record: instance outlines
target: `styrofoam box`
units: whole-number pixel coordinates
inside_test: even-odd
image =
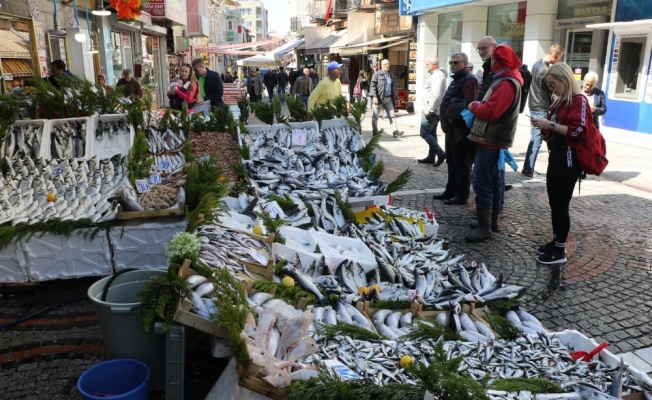
[[[260,226],[263,230],[263,235],[266,235],[266,230],[265,228],[258,219],[255,220],[250,217],[249,216],[232,211],[230,211],[225,213],[219,217],[219,221],[215,224],[229,229],[252,234],[254,230],[250,228],[248,229],[243,225],[245,224],[251,226]]]
[[[561,342],[569,347],[574,351],[584,351],[589,352],[596,348],[599,344],[594,340],[575,330],[567,330],[555,333],[559,338]],[[620,363],[620,358],[617,357],[607,349],[603,349],[599,354],[599,358],[611,367],[617,367]],[[631,366],[627,366],[630,374],[636,377],[640,380],[647,383],[648,385],[652,385],[652,379],[646,374]]]
[[[291,122],[289,127],[287,124],[275,124],[274,127],[277,131],[282,129],[291,131],[294,129],[310,129],[315,130],[316,134],[313,141],[319,141],[320,136],[319,129],[319,124],[315,121],[307,121],[303,122]],[[292,142],[290,142],[290,147],[300,148],[304,146],[292,146]],[[307,142],[310,143],[310,141]]]
[[[260,132],[266,132],[270,131],[275,133],[278,129],[278,126],[270,125],[247,125],[246,127],[248,132],[249,132],[248,136],[252,138],[257,138]],[[243,143],[242,140],[244,135],[240,131],[238,126],[238,143],[241,147]],[[247,144],[251,145],[255,139],[247,140]]]
[[[113,258],[115,269],[119,271],[127,268],[146,269],[167,269],[168,265],[167,257],[165,253],[164,245],[169,242],[176,233],[186,231],[187,221],[176,218],[169,221],[162,220],[151,223],[140,224],[136,222],[128,225],[112,227],[109,233],[110,240],[113,250]]]
[[[14,126],[31,125],[41,125],[41,130],[38,136],[38,140],[40,144],[39,155],[38,153],[37,158],[42,156],[43,148],[43,141],[45,136],[49,136],[49,128],[50,130],[49,120],[43,119],[37,119],[33,120],[20,120],[16,121],[8,128],[7,133],[11,132],[11,131]],[[5,142],[0,147],[1,151],[0,154],[5,154]]]
[[[336,119],[323,120],[321,124],[321,129],[323,130],[329,128],[350,128],[349,122],[347,122],[346,118],[334,118]],[[352,121],[354,120],[350,118],[348,118]]]
[[[353,212],[359,212],[372,205],[379,206],[389,205],[391,199],[390,195],[381,195],[377,196],[350,197],[349,197],[347,201]]]
[[[272,243],[272,257],[275,261],[278,257],[290,261],[294,261],[297,255],[298,255],[302,268],[306,268],[314,261],[318,262],[321,258],[322,254],[313,253],[304,251],[278,243]]]
[[[27,257],[27,270],[32,281],[41,281],[105,275],[112,273],[110,244],[105,230],[101,231],[91,240],[87,231],[76,231],[70,236],[45,234],[41,238],[36,235],[23,242],[23,247]]]
[[[83,158],[90,159],[89,155],[91,151],[89,139],[89,134],[91,126],[91,117],[81,117],[77,118],[72,118],[52,120],[49,121],[49,126],[48,133],[44,135],[41,144],[42,146],[41,151],[41,155],[45,160],[49,160],[53,158],[51,152],[51,142],[52,128],[57,127],[67,122],[81,120],[85,120],[86,124],[86,132],[85,155]]]
[[[294,248],[303,252],[314,253],[318,244],[317,239],[314,233],[316,233],[313,229],[309,230],[306,230],[294,227],[287,226],[279,227],[279,233],[285,240],[285,245]],[[302,243],[308,243],[307,247],[302,245]]]
[[[117,154],[127,155],[133,144],[135,136],[135,132],[134,127],[128,124],[129,130],[129,137],[126,141],[124,136],[115,137],[118,140],[106,140],[106,138],[99,142],[96,141],[96,129],[99,121],[108,122],[126,121],[126,116],[123,114],[108,114],[104,115],[94,115],[91,119],[90,126],[86,140],[89,156],[86,158],[90,158],[95,155],[100,159],[110,158]]]
[[[227,208],[228,209],[232,211],[238,212],[242,212],[243,210],[237,198],[233,197],[225,197],[221,200],[223,200]],[[254,211],[262,211],[262,210],[259,205],[256,205],[256,207],[254,207]],[[254,196],[248,196],[248,201],[251,201],[250,202],[254,200]]]
[[[22,242],[14,240],[6,247],[0,251],[0,283],[20,283],[27,282],[29,279],[27,268],[26,256],[24,252]]]
[[[343,260],[350,260],[358,263],[363,267],[366,273],[379,267],[378,266],[373,253],[360,239],[336,236],[322,232],[315,232],[315,236],[320,247],[321,253],[329,256],[326,261],[332,272]],[[339,246],[340,251],[336,250]]]

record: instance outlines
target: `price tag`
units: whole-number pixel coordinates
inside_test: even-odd
[[[292,146],[305,146],[307,143],[308,135],[307,130],[303,129],[293,129],[292,132]]]
[[[139,193],[144,193],[150,191],[150,185],[147,180],[136,180],[136,188]]]
[[[53,166],[53,176],[55,177],[64,173],[64,168],[62,165],[58,164],[57,164]]]
[[[249,251],[249,255],[262,265],[267,265],[269,261],[269,259],[255,250],[254,249],[250,249]]]
[[[283,211],[276,201],[265,203],[264,208],[268,215],[272,218],[285,218],[285,215]]]
[[[164,171],[169,169],[170,167],[170,162],[168,161],[161,161],[160,165],[159,166],[159,170]]]
[[[150,184],[161,184],[162,181],[161,176],[159,173],[154,174],[150,175],[149,180]]]
[[[324,360],[324,364],[330,368],[336,373],[344,380],[357,379],[361,379],[361,377],[355,372],[342,363],[338,360]]]

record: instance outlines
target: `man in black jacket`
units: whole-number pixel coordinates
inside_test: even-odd
[[[282,103],[285,103],[285,96],[287,91],[287,87],[289,78],[287,73],[284,70],[284,66],[280,66],[278,74],[277,72],[276,76],[278,87],[277,92],[280,99]]]
[[[583,84],[583,93],[588,100],[593,116],[595,126],[599,129],[599,116],[603,115],[607,112],[607,108],[605,98],[605,93],[600,89],[595,87],[597,83],[598,79],[597,73],[593,71],[589,71],[584,77]]]
[[[445,133],[445,142],[446,162],[448,166],[448,180],[445,191],[441,194],[433,196],[434,199],[444,200],[446,205],[462,205],[468,203],[470,188],[471,162],[471,156],[473,152],[473,146],[467,137],[470,131],[460,114],[471,102],[477,100],[478,86],[477,79],[468,71],[468,56],[464,53],[454,53],[449,62],[449,68],[454,78],[445,93],[440,108],[441,128]]]
[[[206,101],[210,101],[211,110],[215,107],[222,106],[224,105],[223,98],[224,89],[222,80],[217,72],[212,71],[205,67],[204,62],[201,58],[197,58],[192,61],[192,66],[198,80],[201,97]]]

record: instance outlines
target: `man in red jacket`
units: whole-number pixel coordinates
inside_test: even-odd
[[[476,115],[469,138],[476,146],[475,165],[473,175],[473,188],[476,196],[475,200],[478,222],[477,228],[464,237],[469,242],[480,241],[490,237],[492,230],[498,231],[498,218],[502,193],[499,167],[504,168],[504,162],[500,161],[501,151],[512,146],[516,130],[520,104],[521,88],[523,80],[518,69],[521,65],[521,61],[509,45],[499,45],[495,49],[491,58],[491,69],[493,73],[493,81],[482,102],[475,101],[469,104],[468,109]]]

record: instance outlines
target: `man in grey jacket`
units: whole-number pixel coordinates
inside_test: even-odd
[[[550,66],[562,60],[564,53],[564,48],[560,45],[554,42],[550,47],[545,57],[535,63],[531,71],[532,81],[528,99],[528,104],[531,118],[546,118],[552,101],[552,93],[548,86],[545,76]],[[541,130],[533,125],[531,128],[531,139],[528,146],[522,171],[522,175],[530,178],[534,178],[534,166],[541,146],[542,138]]]
[[[370,96],[373,102],[372,131],[374,135],[379,134],[377,124],[380,111],[382,108],[388,114],[394,137],[396,138],[402,136],[404,132],[398,130],[394,108],[394,105],[397,98],[397,82],[395,76],[389,71],[390,65],[389,60],[385,59],[381,61],[381,70],[374,72],[370,86]]]
[[[310,67],[303,67],[303,74],[296,79],[291,91],[292,96],[299,96],[306,109],[308,108],[308,100],[311,93],[315,85],[313,80],[310,77]]]
[[[438,145],[437,134],[437,128],[439,121],[439,111],[443,96],[446,91],[448,75],[445,69],[439,68],[439,59],[435,56],[430,56],[426,61],[426,68],[429,73],[429,77],[426,81],[423,94],[423,112],[420,129],[420,136],[425,140],[429,147],[429,151],[426,158],[417,160],[419,163],[432,164],[439,166],[446,160],[445,151]]]

